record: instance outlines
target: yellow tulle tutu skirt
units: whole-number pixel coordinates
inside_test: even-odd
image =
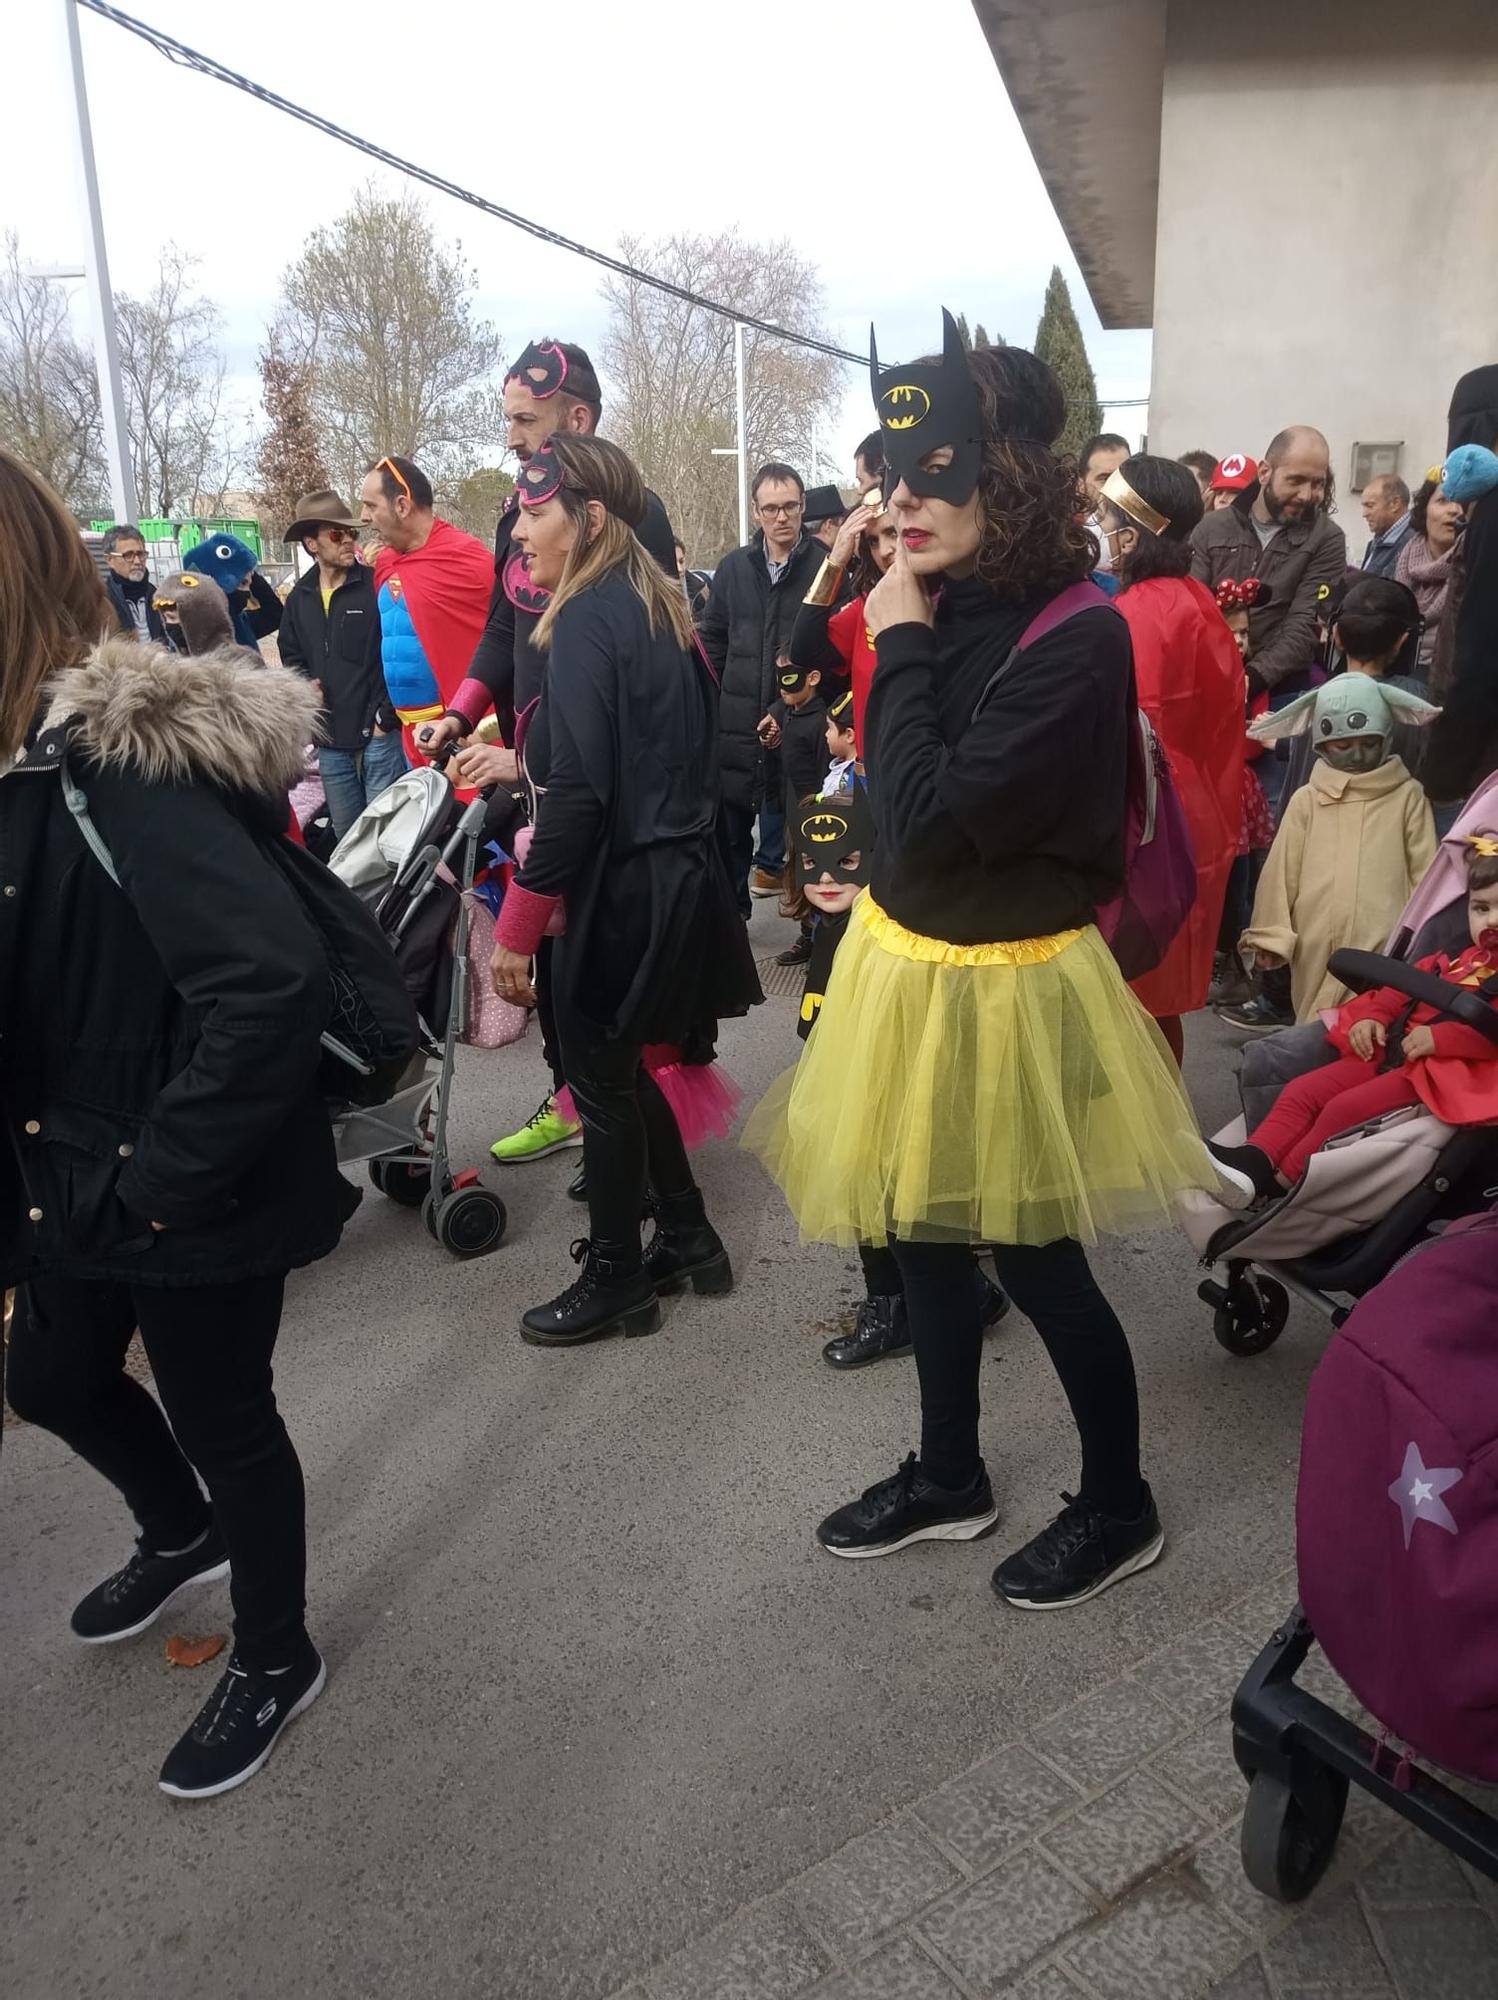
[[[962,948],[922,936],[895,923],[865,892],[854,907],[818,1020],[797,1066],[774,1084],[748,1122],[744,1138],[781,1187],[806,1239],[843,1245],[904,1240],[1036,1244],[1172,1224],[1172,1198],[1183,1189],[1218,1185],[1178,1072],[1158,1028],[1130,993],[1100,935],[1091,927],[1040,939]]]

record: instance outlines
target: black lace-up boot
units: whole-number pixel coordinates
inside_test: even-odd
[[[654,1333],[661,1323],[657,1291],[648,1272],[642,1266],[638,1250],[579,1238],[572,1246],[572,1257],[582,1268],[579,1278],[556,1298],[523,1314],[520,1334],[529,1345],[562,1346],[581,1344],[616,1334],[632,1336]]]
[[[733,1289],[732,1266],[724,1244],[707,1220],[701,1192],[695,1188],[685,1195],[655,1198],[655,1230],[644,1252],[645,1269],[659,1295],[674,1294],[689,1282],[699,1295],[725,1295]]]

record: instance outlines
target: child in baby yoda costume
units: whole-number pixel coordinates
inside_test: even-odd
[[[1347,998],[1347,989],[1327,972],[1329,958],[1339,949],[1381,950],[1436,850],[1434,822],[1425,792],[1390,748],[1394,722],[1427,726],[1441,710],[1406,690],[1358,673],[1347,673],[1251,725],[1250,736],[1264,742],[1310,734],[1317,758],[1308,782],[1291,798],[1262,874],[1241,951],[1257,954],[1261,970],[1289,963],[1296,1022],[1305,1023]]]

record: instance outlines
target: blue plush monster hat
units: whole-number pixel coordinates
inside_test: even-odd
[[[213,533],[188,552],[183,561],[184,570],[208,576],[231,599],[237,643],[253,648],[257,642],[242,601],[233,603],[234,593],[245,585],[256,568],[257,560],[255,553],[243,540],[229,533]]]

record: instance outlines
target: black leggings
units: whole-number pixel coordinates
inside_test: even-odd
[[[1070,1404],[1083,1447],[1080,1495],[1112,1514],[1133,1517],[1142,1505],[1137,1386],[1129,1344],[1119,1321],[1098,1286],[1079,1242],[1066,1238],[1043,1246],[995,1246],[993,1254],[1000,1283],[1039,1332]],[[970,1246],[896,1241],[892,1246],[902,1274],[922,1403],[921,1462],[926,1474],[940,1486],[965,1489],[978,1471],[979,1374],[982,1350],[982,1288]]]
[[[627,1269],[640,1261],[640,1225],[648,1186],[665,1203],[679,1201],[697,1192],[679,1129],[668,1102],[641,1061],[641,1042],[608,1040],[575,1014],[563,1009],[558,1016],[562,1064],[583,1128],[585,1170],[592,1241],[599,1252]]]
[[[8,1400],[18,1417],[54,1433],[121,1492],[150,1551],[178,1551],[194,1543],[215,1517],[230,1555],[236,1650],[248,1665],[274,1668],[290,1663],[305,1644],[305,1498],[301,1467],[274,1400],[271,1358],[281,1318],[284,1277],[277,1276],[224,1285],[169,1289],[43,1276],[19,1288],[10,1346]],[[138,1326],[161,1403],[124,1372],[125,1350]]]

